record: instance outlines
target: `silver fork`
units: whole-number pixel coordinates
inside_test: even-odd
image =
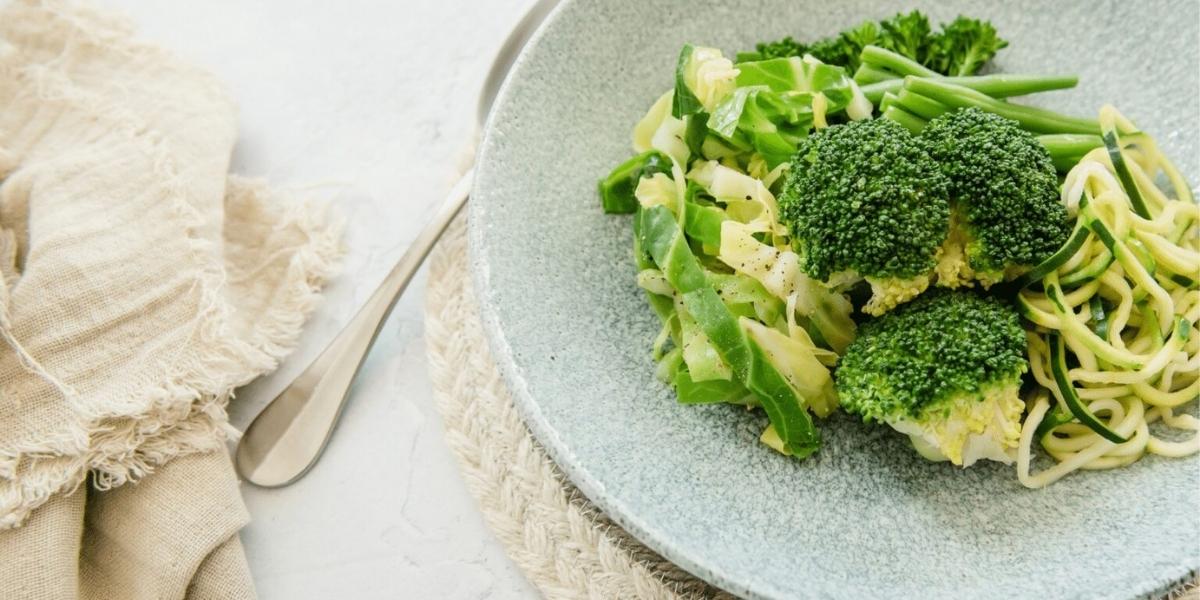
[[[318,460],[329,439],[344,406],[351,384],[396,302],[445,229],[466,203],[473,182],[473,168],[451,189],[432,221],[427,224],[395,266],[359,311],[318,357],[254,419],[245,432],[237,448],[235,462],[238,471],[244,479],[263,487],[284,487],[300,479]],[[511,32],[495,58],[481,92],[477,110],[477,124],[482,128],[501,85],[522,48],[559,0],[538,0]]]

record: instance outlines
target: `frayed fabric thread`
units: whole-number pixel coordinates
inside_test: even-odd
[[[94,488],[105,490],[139,480],[177,456],[219,449],[234,434],[225,410],[233,389],[276,367],[293,348],[341,254],[341,222],[320,204],[297,202],[259,182],[225,175],[236,134],[234,108],[218,82],[208,74],[178,61],[163,50],[132,40],[128,24],[84,7],[58,1],[18,0],[0,10],[0,191],[0,405],[17,409],[0,413],[0,528],[17,526],[50,497],[75,491],[91,474]],[[116,229],[92,224],[95,210],[125,215]],[[124,347],[123,339],[142,339],[146,349]],[[102,299],[85,294],[100,285]],[[87,211],[88,202],[112,200]],[[59,303],[43,307],[43,297]]]

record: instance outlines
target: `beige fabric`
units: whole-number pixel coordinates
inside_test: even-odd
[[[456,455],[467,486],[477,500],[485,519],[514,562],[547,598],[694,598],[729,597],[659,557],[606,518],[567,481],[522,423],[487,349],[468,269],[464,218],[455,223],[433,254],[427,293],[425,328],[431,376],[449,445]],[[1177,587],[1167,597],[1180,600],[1200,600],[1200,590],[1194,583]]]
[[[24,526],[0,534],[0,573],[4,574],[0,598],[79,598],[92,599],[141,598],[253,598],[253,588],[237,532],[248,520],[229,459],[224,451],[181,456],[160,468],[153,477],[103,493],[83,487],[72,494],[56,496],[33,513]],[[11,557],[17,564],[4,565]]]
[[[237,533],[248,520],[228,456],[219,451],[178,457],[167,464],[153,476],[136,483],[105,492],[91,492],[86,511],[80,574],[80,587],[88,598],[183,598],[201,564],[213,559],[206,567],[213,568],[228,551],[219,549],[237,542]],[[193,501],[192,496],[203,498],[202,504]]]
[[[17,0],[0,8],[0,558],[0,598],[126,598],[245,597],[254,595],[237,535],[247,518],[225,450],[228,427],[225,407],[234,388],[273,368],[292,347],[339,250],[337,228],[320,209],[271,193],[263,184],[226,175],[237,130],[235,108],[218,82],[210,75],[134,38],[121,19],[61,1]]]

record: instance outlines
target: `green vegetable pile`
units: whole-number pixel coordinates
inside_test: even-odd
[[[729,59],[716,49],[686,44],[677,58],[672,89],[659,98],[632,131],[634,156],[619,165],[597,186],[605,213],[632,214],[637,280],[663,325],[652,347],[659,378],[674,388],[682,404],[726,403],[763,409],[769,421],[761,441],[782,453],[803,458],[819,448],[821,439],[813,418],[825,418],[841,404],[847,411],[907,433],[921,455],[965,466],[983,458],[1011,463],[1028,442],[1021,422],[1027,406],[1020,393],[1045,381],[1036,365],[1031,379],[1026,356],[1042,357],[1022,327],[1048,327],[1036,301],[1012,308],[1018,291],[1036,290],[1067,265],[1074,269],[1057,285],[1091,286],[1118,259],[1170,265],[1178,310],[1200,312],[1196,279],[1178,274],[1185,266],[1200,272],[1200,252],[1179,245],[1200,221],[1171,226],[1164,221],[1187,213],[1148,191],[1131,194],[1130,205],[1144,208],[1130,218],[1104,213],[1125,231],[1140,218],[1161,220],[1145,226],[1146,236],[1170,230],[1173,236],[1130,241],[1126,250],[1088,241],[1062,181],[1107,155],[1124,180],[1137,180],[1139,163],[1148,174],[1166,159],[1136,148],[1153,143],[1129,124],[1069,116],[1011,101],[1013,97],[1073,87],[1078,79],[1071,75],[975,74],[1007,44],[990,23],[962,16],[936,30],[916,11],[856,27],[807,45],[785,37]],[[1102,434],[1096,418],[1075,421],[1065,409],[1050,416],[1039,432],[1047,448],[1060,448],[1049,437],[1077,425]],[[1154,382],[1159,394],[1174,394],[1193,381],[1186,377]],[[1144,302],[1146,283],[1134,283],[1132,302]],[[1181,340],[1174,360],[1192,360]],[[1159,167],[1178,189],[1177,171]],[[1105,363],[1091,360],[1088,373],[1105,370]],[[1165,218],[1147,207],[1169,206]],[[1120,206],[1111,196],[1097,205]]]
[[[772,58],[811,55],[823,63],[845,67],[851,74],[862,66],[861,53],[866,46],[876,46],[898,53],[938,73],[957,76],[973,75],[1000,50],[1008,46],[1008,42],[1000,38],[991,23],[961,16],[934,32],[926,16],[915,10],[907,14],[898,14],[891,18],[876,22],[868,21],[835,36],[807,44],[799,43],[789,36],[774,42],[759,43],[754,52],[738,53],[738,63]]]

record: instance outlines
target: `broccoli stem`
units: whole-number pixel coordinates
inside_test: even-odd
[[[1063,115],[1045,109],[1003,102],[976,90],[934,79],[909,76],[905,78],[904,88],[908,91],[923,95],[948,106],[958,108],[975,107],[1016,121],[1025,129],[1034,133],[1051,134],[1070,133],[1099,135],[1101,131],[1098,120]]]
[[[901,76],[895,73],[882,69],[876,68],[870,65],[863,63],[854,74],[853,78],[855,82],[860,85],[876,84],[882,82],[892,80],[900,81]]]
[[[883,113],[883,117],[887,118],[905,127],[914,134],[920,134],[926,125],[926,121],[896,105],[888,107]]]
[[[1000,98],[1025,95],[1039,92],[1073,88],[1079,80],[1076,76],[1054,76],[997,74],[995,75],[941,78],[939,80],[976,90],[994,98]],[[879,102],[886,93],[896,93],[904,87],[904,79],[897,78],[886,81],[881,81],[864,85],[861,89],[865,96],[874,103]]]
[[[889,71],[900,76],[911,76],[935,78],[940,78],[942,75],[907,57],[874,45],[868,45],[863,48],[861,55],[862,63],[883,71]]]

